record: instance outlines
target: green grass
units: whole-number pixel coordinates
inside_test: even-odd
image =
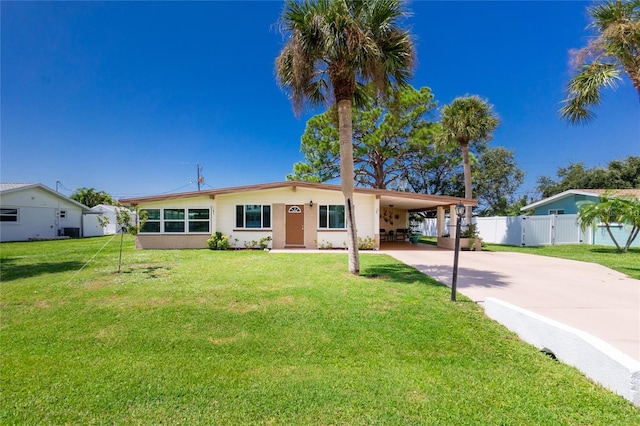
[[[503,251],[516,252],[569,259],[574,260],[596,263],[617,271],[636,279],[640,279],[640,248],[632,248],[626,253],[620,253],[612,246],[589,245],[583,244],[561,245],[555,245],[532,247],[522,247],[483,243],[483,250],[488,251]],[[436,245],[436,237],[420,237],[420,242],[433,245]]]
[[[481,308],[464,298],[457,304],[449,302],[449,289],[409,267],[383,255],[362,254],[362,277],[348,276],[346,254],[274,254],[261,251],[214,252],[209,250],[135,251],[131,237],[126,239],[122,274],[116,273],[118,240],[96,239],[0,244],[2,267],[0,342],[2,350],[0,424],[209,424],[490,425],[640,425],[640,409],[588,380],[576,370],[547,357],[483,315]],[[84,269],[78,270],[107,243]]]

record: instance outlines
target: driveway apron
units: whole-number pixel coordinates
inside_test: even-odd
[[[611,269],[595,264],[549,257],[510,252],[474,252],[464,251],[460,253],[457,288],[461,294],[482,305],[487,297],[494,297],[596,336],[636,360],[640,360],[640,280],[633,279]],[[453,251],[430,249],[416,250],[413,244],[413,249],[393,248],[383,252],[450,286],[452,277]]]

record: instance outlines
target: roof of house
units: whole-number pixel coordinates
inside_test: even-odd
[[[525,206],[520,209],[523,211],[533,209],[572,195],[599,196],[608,193],[620,196],[634,196],[640,199],[640,189],[571,189],[573,190],[568,190]]]
[[[44,191],[50,194],[74,205],[80,208],[85,212],[91,212],[91,209],[89,207],[53,190],[42,184],[38,183],[0,183],[0,194],[6,194],[36,188]]]
[[[10,192],[10,191],[19,189],[27,187],[39,185],[36,183],[0,183],[0,192],[6,192],[4,191]]]
[[[217,195],[264,190],[290,187],[295,191],[296,187],[330,191],[342,191],[341,186],[337,185],[299,181],[285,181],[280,182],[230,187],[226,188],[170,194],[120,199],[120,203],[127,205],[137,205],[141,203],[168,200],[189,198],[206,196],[213,198]],[[456,204],[461,201],[467,206],[477,206],[477,200],[456,197],[443,196],[386,190],[356,187],[353,192],[358,193],[379,196],[382,205],[392,205],[398,208],[417,211],[433,209],[438,206],[447,206]]]

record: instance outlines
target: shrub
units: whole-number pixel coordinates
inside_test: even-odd
[[[259,242],[261,250],[262,249],[267,249],[270,241],[272,241],[272,237],[270,236],[265,237],[261,238]]]
[[[358,237],[358,246],[359,250],[371,250],[375,249],[375,241],[373,238],[369,237],[364,238]]]
[[[211,250],[228,250],[230,247],[229,237],[224,235],[220,232],[215,232],[207,242],[208,245]]]
[[[333,248],[333,244],[324,240],[323,240],[319,243],[318,244],[318,249],[331,249]]]

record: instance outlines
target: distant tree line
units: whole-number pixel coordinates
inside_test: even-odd
[[[557,194],[570,189],[633,189],[640,188],[640,156],[630,156],[624,159],[610,161],[606,167],[597,167],[589,168],[585,166],[583,162],[572,163],[565,167],[558,168],[556,178],[544,176],[538,178],[537,183],[536,191],[544,198]]]

